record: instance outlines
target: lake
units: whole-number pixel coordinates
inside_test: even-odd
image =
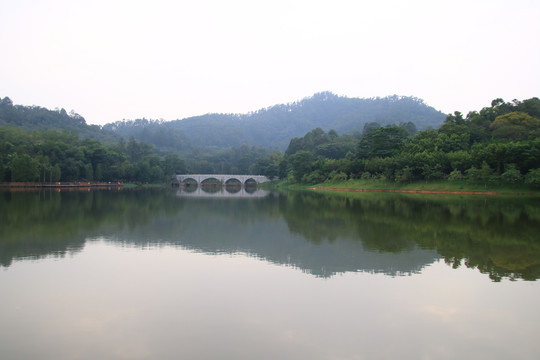
[[[366,193],[351,194],[304,192],[274,193],[258,190],[235,189],[230,191],[136,190],[84,191],[0,191],[0,359],[464,359],[540,359],[540,198]]]

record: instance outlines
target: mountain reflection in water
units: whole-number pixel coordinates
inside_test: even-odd
[[[325,194],[309,192],[271,193],[261,191],[211,194],[158,190],[125,190],[119,191],[61,192],[0,192],[0,264],[7,268],[14,260],[61,256],[80,251],[86,242],[96,238],[127,246],[176,246],[206,253],[242,253],[277,264],[295,267],[316,276],[326,277],[345,272],[376,272],[393,276],[415,273],[441,258],[451,267],[467,266],[488,274],[495,282],[502,278],[536,280],[540,274],[540,205],[537,199],[514,200],[491,197],[451,197],[389,194]]]

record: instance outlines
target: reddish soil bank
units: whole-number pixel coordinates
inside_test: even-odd
[[[79,187],[81,188],[104,187],[121,187],[124,185],[119,182],[90,182],[86,181],[84,182],[8,182],[0,183],[0,187],[5,188],[75,188]]]
[[[366,189],[356,188],[354,189],[336,188],[311,187],[310,190],[340,191],[359,192],[378,192],[401,193],[408,193],[431,194],[448,194],[471,195],[497,195],[497,192],[485,191],[448,191],[426,190],[414,190],[392,189]]]

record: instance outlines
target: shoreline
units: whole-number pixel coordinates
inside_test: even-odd
[[[316,187],[309,187],[308,190],[334,191],[359,192],[377,192],[400,193],[407,193],[430,194],[444,194],[467,195],[499,195],[499,193],[494,191],[460,191],[438,190],[417,190],[395,189],[376,189],[354,188],[338,188]]]
[[[116,183],[92,182],[54,182],[50,183],[32,182],[7,182],[5,183],[0,183],[0,188],[9,189],[20,189],[27,188],[25,189],[40,188],[75,188],[114,187],[122,187],[125,185],[123,183],[115,182]]]
[[[540,198],[540,191],[534,189],[522,187],[496,186],[488,186],[485,190],[483,186],[473,184],[457,183],[451,183],[439,181],[428,183],[419,183],[397,184],[378,181],[349,180],[335,183],[324,183],[309,185],[279,181],[272,182],[272,186],[262,186],[269,190],[296,190],[342,192],[360,193],[364,192],[381,193],[423,194],[458,195],[464,195],[505,196],[528,196],[536,198]]]

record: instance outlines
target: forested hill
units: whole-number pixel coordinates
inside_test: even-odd
[[[14,105],[12,101],[9,97],[0,98],[0,126],[8,126],[17,127],[27,131],[48,130],[64,130],[77,133],[82,139],[92,139],[102,141],[112,141],[116,142],[120,139],[119,135],[109,131],[101,129],[99,125],[88,125],[82,116],[72,111],[68,114],[65,109],[55,110],[51,110],[37,106],[32,106]]]
[[[209,114],[166,122],[143,119],[116,122],[102,127],[125,137],[133,137],[137,140],[155,144],[156,146],[183,151],[199,147],[207,147],[221,149],[244,145],[252,145],[268,148],[286,149],[291,138],[302,136],[307,132],[318,127],[326,131],[333,129],[341,134],[363,130],[365,123],[376,122],[383,125],[413,122],[418,129],[438,128],[445,119],[445,114],[425,104],[420,98],[395,96],[365,99],[341,97],[326,91],[294,103],[277,105],[246,114]]]

